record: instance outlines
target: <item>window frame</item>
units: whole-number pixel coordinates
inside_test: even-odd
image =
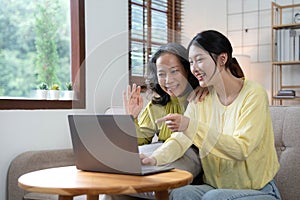
[[[80,109],[85,108],[86,104],[85,85],[85,59],[86,55],[85,48],[85,8],[84,0],[70,0],[71,32],[71,63],[72,83],[76,83],[76,87],[74,87],[75,92],[77,95],[77,100],[49,100],[27,99],[13,99],[15,98],[7,99],[0,99],[0,110],[33,109]]]
[[[131,74],[132,65],[131,67],[132,60],[131,57],[131,51],[132,47],[131,46],[132,42],[141,42],[148,47],[148,51],[143,51],[143,71],[145,75],[146,70],[146,66],[148,62],[149,57],[151,53],[151,44],[162,45],[151,41],[151,29],[146,29],[147,35],[145,37],[143,32],[143,41],[138,40],[131,37],[132,23],[132,4],[137,5],[135,6],[140,6],[147,10],[147,15],[149,16],[146,21],[143,22],[143,28],[146,24],[151,27],[151,10],[156,10],[155,8],[151,8],[151,0],[142,0],[147,4],[143,3],[143,5],[136,3],[131,0],[128,0],[128,16],[129,26],[128,24],[129,32],[129,55],[128,59],[129,73],[129,84],[131,85],[134,83],[141,86],[144,92],[146,86],[145,81],[145,77],[141,76],[135,76]],[[179,34],[175,34],[181,32],[182,16],[181,18],[182,12],[182,4],[183,4],[181,0],[168,0],[167,23],[168,21],[168,42],[176,42],[181,43],[181,38]]]

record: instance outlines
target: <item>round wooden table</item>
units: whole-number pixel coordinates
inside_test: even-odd
[[[51,168],[32,172],[22,175],[18,180],[19,187],[25,190],[33,192],[43,193],[58,194],[60,200],[68,200],[73,199],[73,196],[82,195],[86,194],[88,200],[97,200],[100,194],[128,194],[155,191],[156,199],[169,199],[168,190],[186,185],[191,183],[193,178],[191,173],[182,170],[174,169],[170,171],[161,173],[143,176],[128,175],[92,172],[88,172],[79,170],[74,166],[63,167]]]

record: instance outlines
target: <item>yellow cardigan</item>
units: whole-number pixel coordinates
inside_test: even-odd
[[[176,113],[183,114],[186,108],[187,104],[188,103],[186,99],[188,94],[185,95],[181,97],[171,97],[171,100],[164,106],[156,104],[149,102],[141,114],[139,120],[136,119],[135,122],[137,127],[138,143],[140,145],[147,144],[151,143],[152,139],[156,133],[157,135],[158,133],[158,140],[160,141],[164,141],[170,137],[172,132],[167,127],[165,123],[162,123],[156,124],[155,121],[160,118],[170,113]]]
[[[279,169],[279,164],[275,148],[273,130],[269,110],[269,104],[266,92],[260,85],[249,80],[245,80],[244,85],[237,98],[229,106],[225,106],[220,103],[215,91],[211,90],[209,94],[204,101],[196,104],[192,103],[188,105],[185,115],[190,118],[189,128],[184,132],[176,132],[158,149],[152,154],[157,160],[158,165],[171,162],[182,156],[188,147],[193,143],[200,149],[199,154],[204,172],[204,182],[216,188],[245,189],[262,189],[268,182],[272,180]]]

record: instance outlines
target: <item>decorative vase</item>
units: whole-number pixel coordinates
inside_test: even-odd
[[[48,90],[36,90],[36,95],[38,99],[47,99],[48,94]]]
[[[58,100],[60,96],[60,90],[50,90],[49,93],[50,91],[50,96],[49,96],[51,100]]]
[[[74,91],[72,90],[68,90],[64,91],[64,99],[67,100],[73,100],[74,96]]]

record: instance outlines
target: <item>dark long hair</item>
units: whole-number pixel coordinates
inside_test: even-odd
[[[186,48],[179,44],[175,43],[168,43],[166,44],[161,46],[154,54],[149,61],[147,67],[147,76],[146,80],[147,88],[156,93],[160,96],[158,97],[152,97],[152,102],[155,104],[165,105],[170,101],[170,97],[169,94],[164,91],[160,86],[158,82],[157,71],[156,62],[159,57],[163,54],[166,53],[170,53],[176,56],[179,60],[187,74],[187,78],[189,83],[188,87],[195,89],[199,84],[198,80],[194,77],[190,70],[190,67],[188,59],[188,52]]]
[[[222,53],[226,53],[228,57],[228,58],[225,64],[225,69],[229,69],[230,71],[235,77],[240,78],[244,77],[244,74],[239,64],[236,59],[232,57],[232,54],[233,50],[230,42],[227,37],[224,36],[224,35],[217,31],[213,30],[208,30],[197,34],[188,45],[188,50],[190,49],[191,45],[195,45],[207,51],[217,65],[217,56],[218,56]]]

